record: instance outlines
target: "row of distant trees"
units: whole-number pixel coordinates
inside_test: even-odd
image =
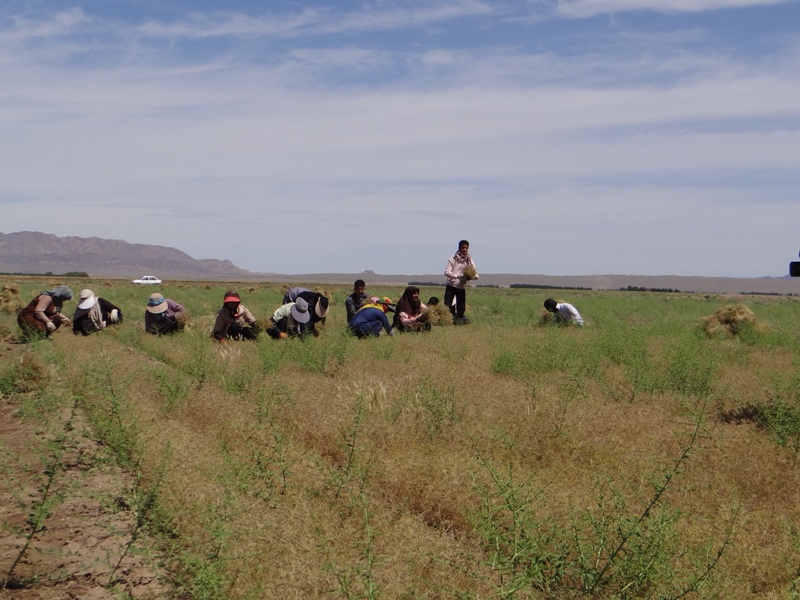
[[[592,288],[549,285],[531,284],[513,283],[508,287],[513,288],[524,288],[547,289],[559,289],[582,290],[592,290]],[[409,281],[407,285],[412,285],[420,287],[440,287],[446,284],[442,282]],[[487,284],[477,284],[476,287],[483,288],[499,288],[499,285]]]
[[[51,272],[41,273],[26,273],[22,272],[6,273],[2,273],[2,275],[13,276],[39,276],[58,277],[81,278],[89,278],[88,273],[81,271],[72,271],[62,274],[55,274]]]
[[[508,287],[518,289],[551,289],[574,290],[590,290],[594,289],[590,287],[572,286],[562,286],[546,284],[513,283]],[[628,285],[630,286],[618,288],[622,291],[664,292],[679,293],[680,290],[669,288],[648,288]],[[410,281],[408,285],[413,285],[421,287],[436,287],[444,285],[442,282],[436,282]],[[488,284],[479,284],[475,287],[496,288],[501,286]]]
[[[621,291],[631,291],[654,292],[661,292],[676,293],[680,293],[680,290],[676,289],[668,288],[649,288],[637,286],[632,286],[628,285],[630,286],[620,288]],[[689,293],[694,293],[692,292],[686,292]]]
[[[89,274],[82,271],[71,271],[60,275],[51,272],[41,273],[24,273],[20,272],[10,273],[0,273],[7,276],[45,276],[73,278],[89,278]],[[589,287],[567,286],[517,283],[512,283],[509,287],[514,288],[551,289],[580,290],[593,290]],[[670,288],[648,288],[641,286],[630,286],[618,288],[622,291],[655,292],[677,293],[681,293],[681,290]],[[442,282],[431,282],[411,281],[407,284],[422,287],[438,287],[444,285]],[[794,296],[799,294],[791,293],[767,292],[742,292],[743,295],[771,295]],[[476,287],[501,287],[496,285],[481,284]],[[683,293],[696,293],[691,291],[686,291]]]
[[[523,288],[546,289],[555,289],[578,290],[593,290],[589,287],[567,286],[546,285],[538,284],[527,284],[515,283],[510,285],[511,288]]]

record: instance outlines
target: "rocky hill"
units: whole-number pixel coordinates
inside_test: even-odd
[[[0,273],[53,273],[60,274],[79,271],[85,272],[92,276],[131,278],[150,273],[163,278],[246,279],[264,276],[239,268],[228,260],[196,259],[174,248],[160,246],[130,243],[122,240],[111,240],[94,237],[63,237],[37,232],[19,232],[7,234],[0,233]]]

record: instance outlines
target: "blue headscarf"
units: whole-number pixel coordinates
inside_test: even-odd
[[[58,286],[52,288],[49,290],[44,290],[40,293],[46,294],[52,297],[55,303],[60,305],[64,302],[73,298],[73,293],[70,287],[66,286]]]

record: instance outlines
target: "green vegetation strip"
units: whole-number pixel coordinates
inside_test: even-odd
[[[185,332],[168,338],[144,335],[142,321],[148,291],[117,282],[85,281],[95,292],[123,307],[124,324],[83,339],[59,330],[50,341],[9,348],[11,354],[33,351],[47,364],[51,346],[68,358],[59,365],[61,380],[93,425],[93,432],[135,476],[137,527],[159,532],[170,551],[176,587],[186,596],[200,598],[323,597],[364,598],[650,598],[787,597],[798,593],[800,476],[797,458],[800,447],[800,302],[790,298],[734,298],[682,293],[480,288],[468,293],[469,326],[437,326],[429,333],[358,340],[347,335],[344,319],[345,286],[325,289],[332,300],[327,323],[319,337],[302,340],[241,342],[220,346],[208,338],[224,290],[235,287],[257,319],[266,319],[279,304],[284,290],[277,284],[180,283],[158,290],[187,307],[191,317]],[[543,318],[541,303],[549,295],[576,305],[587,322],[584,328],[558,326]],[[10,397],[27,377],[17,366],[0,371],[0,392]],[[53,281],[20,283],[20,296],[26,299]],[[16,335],[14,315],[0,315],[7,337]],[[396,298],[402,290],[382,287],[367,293]],[[423,289],[424,298],[442,290]]]

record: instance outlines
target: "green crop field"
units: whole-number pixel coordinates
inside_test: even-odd
[[[136,489],[119,492],[144,501],[128,503],[161,543],[177,595],[188,598],[800,598],[800,301],[796,298],[635,292],[476,288],[467,292],[469,326],[437,326],[430,332],[359,340],[346,333],[344,304],[348,286],[324,286],[332,305],[320,337],[217,344],[208,335],[225,290],[235,288],[255,317],[263,321],[281,304],[281,284],[178,282],[151,289],[111,280],[69,281],[75,293],[86,286],[123,308],[124,323],[85,338],[60,330],[48,340],[6,345],[0,370],[0,400],[46,427],[51,414],[74,404],[91,422],[91,432],[112,459],[135,475]],[[148,294],[157,290],[186,306],[191,318],[186,330],[168,338],[144,334],[143,317]],[[34,278],[6,279],[6,312],[0,313],[0,337],[13,341],[19,333],[10,298],[26,304],[40,290],[60,282]],[[549,296],[575,304],[587,322],[584,328],[542,325],[542,301]],[[702,320],[735,307],[752,311],[745,320],[713,328]],[[398,298],[402,288],[372,287],[366,293]],[[443,289],[424,287],[420,297],[443,296]]]

